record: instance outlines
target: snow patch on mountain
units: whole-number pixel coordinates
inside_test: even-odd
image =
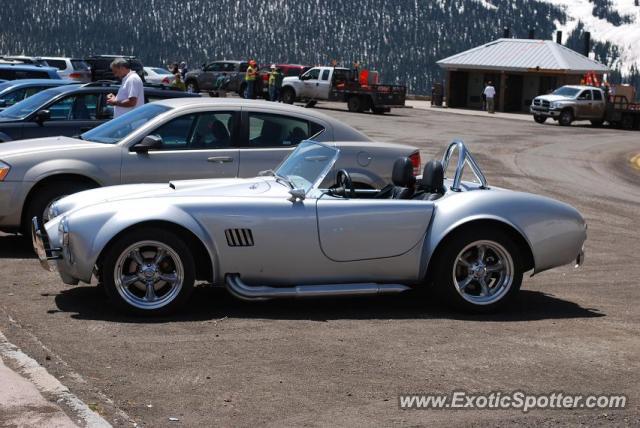
[[[556,27],[564,33],[565,37],[575,29],[579,22],[584,23],[584,30],[590,32],[592,40],[612,43],[620,48],[620,56],[616,63],[610,65],[614,68],[619,67],[623,75],[628,74],[632,65],[640,68],[640,6],[636,6],[634,0],[611,0],[611,9],[617,11],[622,18],[627,18],[632,22],[615,25],[607,20],[593,15],[594,4],[588,0],[539,0],[562,8],[568,17],[565,25],[556,20]]]

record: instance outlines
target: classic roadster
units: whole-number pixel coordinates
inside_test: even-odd
[[[504,306],[519,290],[525,271],[536,273],[573,262],[582,264],[586,229],[585,221],[576,209],[564,203],[540,196],[490,187],[476,161],[462,142],[452,142],[441,161],[427,162],[422,177],[415,178],[411,161],[401,157],[393,164],[392,184],[378,190],[354,188],[348,169],[333,169],[341,154],[340,145],[305,141],[275,170],[250,179],[216,179],[116,186],[86,191],[64,198],[53,205],[43,231],[33,220],[32,239],[44,269],[56,268],[65,284],[89,283],[94,275],[102,282],[113,303],[123,310],[139,314],[166,314],[186,303],[197,279],[225,286],[231,294],[241,299],[260,300],[286,297],[384,294],[425,287],[465,311],[488,312]],[[443,178],[450,161],[457,152],[457,165],[452,179]],[[461,181],[466,166],[474,173],[476,181]]]

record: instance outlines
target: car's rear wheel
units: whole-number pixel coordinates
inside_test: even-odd
[[[105,291],[118,309],[127,313],[139,315],[166,315],[175,311],[186,302],[192,292],[195,279],[195,264],[189,247],[181,238],[171,231],[152,227],[147,227],[136,230],[121,237],[107,249],[101,269]]]
[[[566,109],[561,112],[559,119],[559,124],[562,126],[570,126],[573,121],[574,118],[573,113],[571,109]]]
[[[282,101],[287,104],[293,104],[295,101],[296,96],[294,90],[290,88],[284,88],[282,94]]]
[[[348,110],[351,112],[362,112],[364,109],[364,104],[362,100],[359,96],[353,96],[351,97],[350,97],[347,104],[348,104]]]
[[[81,182],[64,180],[52,181],[35,190],[33,195],[30,199],[26,208],[23,220],[23,234],[28,237],[32,218],[36,216],[41,226],[49,220],[49,209],[56,201],[69,195],[96,187],[86,182]]]
[[[457,308],[465,311],[486,313],[495,311],[507,304],[519,290],[523,276],[522,261],[517,245],[510,236],[501,229],[492,227],[481,230],[466,230],[462,233],[457,233],[448,240],[434,263],[435,269],[433,279],[436,290],[447,302]]]
[[[186,91],[190,93],[199,93],[199,87],[196,81],[194,80],[188,80],[186,86]]]
[[[546,116],[540,115],[534,115],[534,120],[536,123],[543,124],[546,122],[547,118]]]

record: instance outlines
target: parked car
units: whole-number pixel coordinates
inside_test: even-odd
[[[0,59],[11,62],[31,65],[42,66],[51,66],[47,62],[40,57],[35,57],[20,55],[4,55],[0,57]]]
[[[60,79],[57,69],[50,67],[16,63],[0,63],[0,79],[6,80],[29,79]]]
[[[480,168],[461,142],[454,143],[446,152],[443,161],[428,161],[421,180],[416,186],[410,160],[400,157],[393,165],[395,197],[380,198],[370,191],[358,192],[347,169],[334,170],[346,153],[341,145],[305,141],[272,173],[249,179],[174,181],[169,183],[111,187],[83,192],[55,202],[50,210],[52,219],[41,228],[34,218],[32,232],[34,247],[44,269],[53,270],[52,259],[64,284],[89,283],[95,274],[116,307],[129,313],[151,315],[171,313],[187,302],[197,279],[226,287],[230,294],[245,301],[296,297],[395,294],[418,288],[426,289],[425,298],[441,297],[458,308],[472,312],[492,312],[508,304],[519,291],[525,271],[536,273],[570,263],[582,264],[587,225],[578,211],[569,205],[546,197],[489,187]],[[454,148],[460,157],[453,179],[443,179]],[[479,182],[461,182],[465,161]]]
[[[248,65],[248,61],[224,60],[203,64],[201,69],[190,71],[186,74],[185,81],[187,91],[192,92],[208,91],[216,89],[216,81],[220,75],[224,73],[229,78],[225,88],[226,90],[243,94],[246,87],[244,79]]]
[[[50,88],[76,83],[72,80],[54,79],[21,79],[19,80],[8,81],[5,83],[0,82],[0,111],[17,103],[41,91]]]
[[[320,141],[349,141],[349,156],[339,163],[341,168],[351,168],[354,185],[360,188],[379,188],[389,181],[392,162],[399,156],[410,156],[419,169],[420,157],[418,149],[410,146],[389,144],[372,144],[364,134],[330,117],[307,109],[266,102],[236,99],[186,98],[160,101],[145,105],[75,138],[55,137],[0,144],[0,197],[0,230],[28,230],[29,220],[34,216],[47,219],[48,205],[60,197],[89,188],[132,183],[165,182],[176,179],[232,178],[256,176],[259,171],[274,168],[303,140],[312,137]]]
[[[117,93],[120,86],[115,84],[97,82],[86,84],[74,84],[56,87],[44,90],[0,112],[0,143],[8,141],[55,136],[74,136],[86,131],[112,119],[113,115],[113,107],[106,104],[106,98],[109,93]],[[145,87],[145,103],[169,98],[192,97],[200,97],[198,95],[160,87]]]
[[[157,67],[144,67],[143,71],[146,82],[159,85],[170,86],[175,80],[175,76],[168,70],[163,68]]]
[[[327,100],[347,103],[348,111],[357,112],[364,112],[370,110],[376,114],[382,114],[395,107],[405,107],[406,87],[399,85],[378,84],[367,80],[360,82],[360,75],[356,80],[352,74],[353,70],[337,67],[314,67],[298,77],[287,77],[283,79],[282,94],[282,101],[290,104],[296,101],[308,101]]]
[[[58,69],[58,73],[62,79],[68,79],[80,82],[87,83],[91,81],[91,70],[89,65],[83,60],[78,58],[60,57],[41,57],[42,60],[46,61],[47,65]]]
[[[296,64],[276,64],[276,67],[282,71],[283,77],[297,77],[299,76],[311,68],[311,66],[308,66]],[[258,90],[258,94],[262,94],[263,98],[268,98],[268,85],[269,75],[271,70],[269,65],[263,67],[259,69]]]
[[[113,61],[118,58],[122,58],[128,61],[131,69],[137,73],[144,82],[145,80],[143,69],[144,68],[142,62],[134,56],[118,55],[94,55],[83,59],[91,67],[91,81],[103,81],[101,80],[113,81],[117,80],[112,71],[110,66]]]
[[[577,85],[567,85],[557,89],[551,94],[538,96],[532,100],[530,110],[536,122],[542,124],[550,117],[563,126],[569,126],[574,120],[590,120],[593,126],[600,127],[605,122],[628,129],[640,128],[640,105],[629,101],[625,96],[612,96],[610,100],[601,88]]]

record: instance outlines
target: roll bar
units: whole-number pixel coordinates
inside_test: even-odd
[[[480,188],[484,189],[489,188],[485,177],[472,155],[461,140],[454,140],[448,147],[442,159],[442,163],[445,174],[447,170],[450,160],[454,152],[458,151],[458,159],[452,185],[450,189],[457,192],[461,191],[460,184],[462,177],[465,164],[469,165],[477,179],[481,184]]]

